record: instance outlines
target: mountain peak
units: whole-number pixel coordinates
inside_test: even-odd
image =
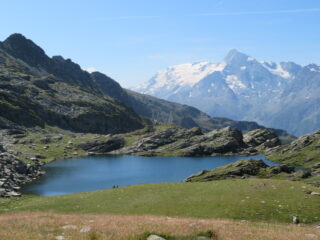
[[[27,38],[23,35],[19,33],[15,33],[13,34],[12,34],[8,37],[7,38],[5,41],[5,42],[18,41],[27,41]]]
[[[10,35],[2,44],[3,49],[11,55],[22,60],[26,62],[32,66],[35,66],[40,62],[46,61],[48,57],[46,55],[43,49],[41,48],[32,41],[28,39],[23,35],[19,33],[15,33],[15,34]]]
[[[232,49],[232,51],[231,49],[225,58],[224,61],[227,63],[234,63],[234,62],[238,63],[246,61],[251,61],[255,59],[251,57],[241,52],[240,52],[236,49]]]

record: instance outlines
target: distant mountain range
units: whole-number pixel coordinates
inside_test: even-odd
[[[127,132],[142,128],[152,123],[173,123],[186,128],[200,127],[205,131],[231,126],[246,131],[263,127],[254,122],[240,121],[235,121],[225,118],[213,118],[193,107],[172,102],[124,89],[114,80],[99,72],[90,73],[81,69],[79,65],[61,56],[48,57],[42,48],[20,34],[13,34],[0,44],[0,129],[35,128],[45,128],[49,129],[56,128],[78,132],[105,133],[116,133]],[[279,136],[292,139],[284,130],[275,130]]]
[[[151,95],[171,101],[190,105],[198,108],[211,116],[231,118],[238,121],[243,120],[255,121],[266,126],[284,129],[295,135],[302,135],[320,129],[320,65],[312,64],[301,66],[293,62],[285,62],[277,63],[269,61],[260,61],[236,50],[231,50],[222,62],[216,64],[208,62],[188,63],[169,67],[165,70],[160,71],[147,82],[132,88],[132,90]]]

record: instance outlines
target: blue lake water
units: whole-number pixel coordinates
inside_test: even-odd
[[[257,156],[245,157],[234,156],[230,157],[152,157],[130,156],[126,155],[118,156],[112,156],[87,157],[56,161],[45,165],[44,170],[48,173],[32,184],[26,185],[23,189],[23,193],[30,193],[45,196],[51,196],[79,192],[91,191],[100,189],[111,188],[116,185],[120,187],[130,185],[151,183],[170,182],[179,182],[191,175],[205,169],[212,169],[242,159],[254,158],[265,159],[262,155]],[[268,165],[275,165],[272,162],[265,160]]]

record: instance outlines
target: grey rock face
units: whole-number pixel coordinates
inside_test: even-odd
[[[103,141],[97,141],[82,143],[78,144],[78,146],[84,150],[89,152],[92,153],[106,153],[122,148],[124,145],[124,139],[119,137],[110,137]]]
[[[17,158],[13,155],[6,152],[0,154],[0,197],[18,197],[22,195],[16,190],[19,190],[21,185],[31,181],[36,178],[44,174],[41,170],[42,163],[37,160],[34,161],[32,165],[28,164],[28,165],[23,162]]]
[[[217,130],[214,130],[205,134],[201,132],[199,128],[185,129],[175,127],[171,127],[158,132],[147,132],[139,136],[138,140],[128,147],[123,147],[111,153],[118,154],[131,154],[146,155],[150,156],[155,155],[168,155],[191,156],[204,156],[227,155],[252,155],[257,154],[257,146],[260,149],[269,149],[274,147],[274,145],[266,145],[263,143],[263,139],[268,143],[268,134],[265,138],[259,137],[260,145],[250,146],[244,142],[242,132],[236,129],[229,127]],[[280,144],[279,138],[275,137],[274,133],[268,132],[273,140],[279,144]]]

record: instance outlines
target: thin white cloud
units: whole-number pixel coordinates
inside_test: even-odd
[[[205,13],[189,15],[190,16],[194,17],[213,16],[227,16],[246,15],[257,15],[276,14],[297,13],[314,12],[320,12],[320,8],[310,8],[308,9],[298,9],[280,10],[261,11],[253,11],[237,12],[233,12],[209,13]]]
[[[278,14],[288,14],[301,13],[316,12],[320,12],[320,8],[309,8],[305,9],[295,9],[279,10],[259,11],[253,11],[233,12],[223,12],[207,13],[203,13],[186,15],[182,15],[178,16],[179,15],[173,15],[176,17],[204,17],[225,16],[230,16],[251,15],[257,15]],[[115,19],[120,20],[124,20],[145,19],[154,19],[159,18],[170,17],[170,15],[163,16],[157,15],[159,16],[153,15],[149,15],[144,16],[121,16]]]
[[[115,18],[118,20],[125,20],[130,19],[128,20],[135,19],[148,19],[161,18],[161,16],[155,16],[149,15],[151,16],[122,16]]]

